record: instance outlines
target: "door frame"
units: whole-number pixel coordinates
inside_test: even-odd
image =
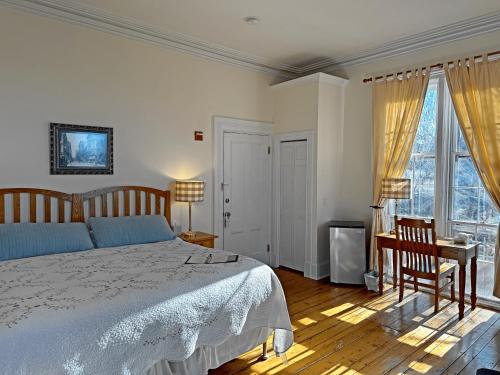
[[[224,133],[232,133],[268,136],[270,147],[272,143],[273,124],[268,122],[248,120],[219,116],[213,116],[213,132],[214,146],[213,153],[214,157],[213,161],[214,165],[213,207],[213,230],[219,237],[216,241],[216,247],[221,248],[221,242],[223,239],[223,192],[221,186],[223,182],[223,169],[224,161],[223,157],[224,143]],[[268,213],[268,222],[270,223],[269,232],[269,243],[272,244],[272,204],[270,203]],[[270,158],[269,173],[268,177],[271,182],[273,172],[272,167],[272,158]],[[271,188],[271,195],[269,199],[272,203],[272,185]],[[271,255],[272,253],[272,245],[271,246]]]
[[[280,143],[284,141],[294,141],[307,140],[307,159],[306,166],[307,170],[306,177],[306,223],[309,223],[306,228],[306,243],[304,267],[304,277],[311,277],[314,275],[313,268],[313,263],[315,266],[315,250],[317,246],[317,236],[315,235],[316,225],[316,187],[315,183],[316,167],[316,132],[313,130],[309,130],[274,134],[273,140],[273,147],[274,151],[273,160],[273,198],[274,202],[273,209],[273,231],[272,254],[271,263],[273,267],[279,267],[279,250],[280,240],[279,236],[280,230],[280,208],[281,198],[280,187],[281,183],[280,164]]]

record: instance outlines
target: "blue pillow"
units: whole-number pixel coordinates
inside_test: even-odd
[[[145,243],[149,243],[173,240],[175,236],[167,222],[165,216],[155,215],[147,215],[143,216],[104,217],[92,217],[89,221],[94,242],[97,248],[110,247]]]
[[[94,247],[86,226],[84,223],[17,223],[13,224],[0,224],[0,260],[9,260],[50,254],[81,251],[93,249]]]

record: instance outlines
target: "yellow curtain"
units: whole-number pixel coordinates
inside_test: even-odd
[[[468,59],[468,67],[465,61],[455,61],[452,66],[445,66],[446,77],[453,103],[464,137],[481,179],[485,187],[498,209],[500,209],[500,60],[494,61],[488,61],[487,55],[483,55],[482,61],[477,63],[473,57]],[[495,256],[495,272],[494,295],[500,298],[500,226],[499,228]]]
[[[381,206],[385,203],[381,197],[382,179],[387,178],[401,178],[408,163],[421,114],[429,79],[429,74],[423,74],[422,70],[418,70],[409,77],[405,73],[402,80],[396,79],[389,81],[375,82],[373,88],[373,163],[372,167],[373,179],[373,205]],[[374,209],[373,215],[370,257],[370,269],[377,269],[377,260],[375,235],[384,231],[383,209]]]

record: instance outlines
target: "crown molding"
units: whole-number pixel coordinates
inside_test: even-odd
[[[98,9],[85,8],[71,0],[0,0],[0,4],[31,12],[35,14],[46,16],[86,26],[91,28],[174,49],[207,59],[226,63],[255,71],[264,72],[288,79],[292,79],[320,71],[330,72],[339,68],[361,64],[395,56],[407,54],[425,48],[433,47],[483,34],[500,30],[500,12],[492,13],[447,25],[387,43],[375,48],[362,51],[356,54],[339,58],[326,58],[308,65],[298,66],[286,64],[277,64],[268,59],[251,55],[213,43],[209,43],[180,33],[165,31],[141,25],[129,19],[118,17]]]
[[[61,0],[0,0],[0,4],[31,12],[32,13],[86,26],[98,30],[139,40],[174,49],[208,59],[222,62],[256,71],[268,73],[286,78],[296,78],[300,72],[299,68],[285,64],[273,64],[267,59],[242,53],[242,52],[213,43],[208,43],[180,33],[164,31],[141,25],[132,20],[114,16],[101,10],[85,8],[73,2]]]
[[[272,89],[279,89],[292,86],[300,85],[309,82],[313,82],[324,83],[332,85],[339,86],[343,88],[347,86],[349,80],[343,78],[328,74],[320,72],[308,75],[276,84],[271,86]]]
[[[353,55],[335,59],[325,59],[315,63],[302,67],[306,71],[316,71],[320,70],[331,71],[337,68],[351,66],[411,53],[423,49],[438,46],[452,42],[473,37],[500,30],[500,12],[496,12],[485,15],[454,23],[409,36],[387,43],[375,48],[366,50]]]

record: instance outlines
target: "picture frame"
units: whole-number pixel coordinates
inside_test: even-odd
[[[49,129],[50,147],[50,173],[53,175],[95,175],[104,174],[109,175],[113,174],[113,128],[82,125],[55,123],[50,123]]]

